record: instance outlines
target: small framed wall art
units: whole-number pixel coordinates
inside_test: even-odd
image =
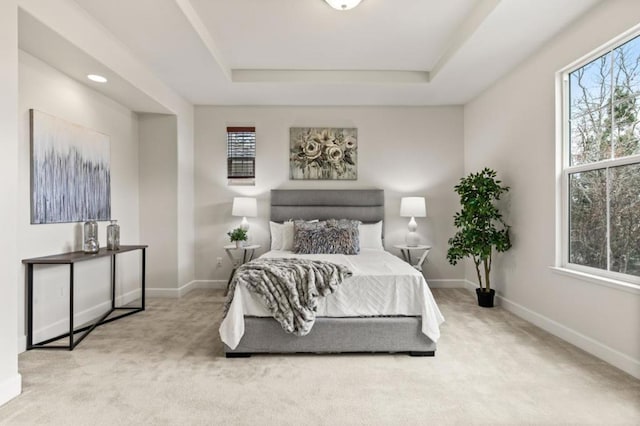
[[[357,180],[357,164],[358,152],[356,128],[303,128],[291,127],[290,132],[290,179],[295,180]]]

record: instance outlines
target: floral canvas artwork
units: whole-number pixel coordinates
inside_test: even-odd
[[[357,128],[290,128],[290,179],[297,180],[357,180]]]

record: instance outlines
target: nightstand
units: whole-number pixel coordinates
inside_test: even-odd
[[[402,245],[394,245],[393,247],[398,249],[401,251],[403,259],[417,270],[422,272],[422,268],[432,247],[425,245],[412,246]],[[413,251],[424,251],[417,262],[414,265],[411,253]]]
[[[260,245],[250,245],[238,247],[234,244],[230,245],[225,245],[224,249],[232,263],[233,268],[226,287],[225,296],[228,294],[229,287],[237,269],[239,267],[243,264],[252,260],[255,253],[255,250],[261,247]],[[234,257],[233,252],[241,252],[241,254],[238,258]]]

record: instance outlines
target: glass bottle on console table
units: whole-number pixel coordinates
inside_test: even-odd
[[[86,253],[96,253],[99,251],[98,232],[98,225],[96,221],[91,220],[84,223],[83,251]]]
[[[107,226],[107,250],[118,250],[120,247],[120,227],[117,223],[117,220],[111,220],[111,224]]]

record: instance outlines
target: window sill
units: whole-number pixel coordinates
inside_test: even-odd
[[[255,186],[255,179],[253,178],[228,178],[228,186]]]
[[[640,286],[615,279],[607,278],[575,270],[562,267],[551,266],[550,268],[553,272],[595,284],[634,294],[640,295]]]

